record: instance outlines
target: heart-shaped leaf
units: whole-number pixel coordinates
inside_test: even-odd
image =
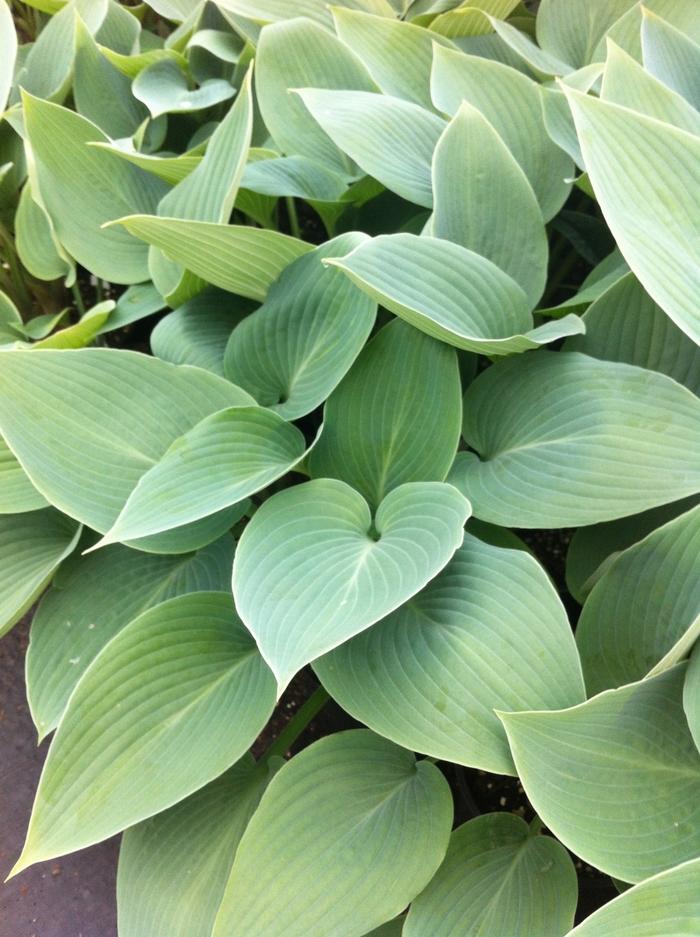
[[[379,623],[315,662],[314,668],[324,685],[345,710],[377,732],[408,748],[448,761],[498,773],[515,774],[505,734],[493,709],[552,709],[576,704],[585,698],[580,665],[568,620],[547,576],[536,560],[525,552],[488,545],[469,533],[445,569],[411,600]]]
[[[320,478],[275,494],[257,511],[243,533],[234,559],[233,588],[238,611],[276,676],[280,692],[301,667],[378,621],[425,586],[446,564],[463,540],[463,526],[471,511],[468,503],[452,486],[430,482],[405,484],[389,493],[379,506],[373,521],[366,499],[344,482]]]
[[[80,535],[80,527],[68,518],[48,508],[19,514],[0,515],[0,636],[6,633],[23,615],[45,588],[61,561],[73,551]]]
[[[403,931],[404,937],[501,937],[512,937],[516,934],[562,937],[572,925],[578,897],[578,885],[573,862],[564,847],[551,837],[532,834],[522,819],[509,813],[491,813],[480,816],[457,828],[452,834],[446,858],[434,878],[412,904]]]
[[[211,937],[212,929],[239,842],[270,778],[266,764],[256,766],[252,756],[246,755],[223,775],[172,808],[127,830],[122,838],[119,860],[117,891],[120,937]]]
[[[288,472],[304,456],[306,445],[303,433],[273,411],[260,407],[238,407],[218,411],[202,420],[173,443],[158,461],[141,476],[111,528],[97,546],[118,542],[133,541],[190,524],[239,502],[270,484]]]
[[[174,804],[215,778],[243,755],[267,721],[274,707],[274,679],[235,614],[230,594],[201,592],[175,597],[143,613],[122,630],[94,660],[75,689],[49,751],[38,788],[24,848],[13,874],[36,862],[71,852],[102,840]]]
[[[696,570],[697,558],[700,553],[700,507],[696,507],[655,530],[618,556],[594,587],[584,606],[577,628],[576,637],[588,690],[592,694],[636,680],[675,663],[686,655],[700,633],[700,586]]]
[[[461,390],[457,357],[454,350],[424,335],[400,320],[394,320],[382,329],[364,349],[349,373],[326,403],[322,433],[309,458],[309,471],[312,476],[339,478],[352,486],[366,498],[375,508],[389,491],[401,484],[414,481],[443,481],[454,459],[458,443],[461,414]]]
[[[362,348],[373,326],[376,315],[376,303],[356,290],[341,272],[323,266],[324,259],[342,256],[365,239],[362,234],[348,233],[333,239],[290,264],[269,291],[264,305],[234,330],[226,350],[224,365],[225,375],[251,393],[261,405],[270,407],[287,420],[295,419],[308,413],[322,403],[343,377]]]
[[[200,87],[193,89],[189,87],[187,79],[177,62],[170,58],[160,59],[139,72],[133,83],[133,93],[136,98],[145,104],[153,118],[172,112],[181,113],[201,110],[230,99],[236,91],[230,83],[222,79],[211,79],[204,82]]]
[[[469,387],[464,398],[464,437],[476,453],[459,453],[450,479],[473,500],[476,516],[493,523],[519,527],[560,527],[584,525],[632,514],[700,491],[700,400],[665,375],[624,364],[602,361],[577,353],[539,353],[511,358],[482,373]]]
[[[229,591],[235,542],[227,533],[223,538],[192,554],[169,556],[147,554],[121,546],[112,546],[93,554],[72,559],[54,580],[52,587],[43,597],[33,618],[26,661],[27,695],[32,716],[41,739],[56,727],[74,688],[90,664],[106,644],[133,619],[151,607],[175,596],[197,591]]]
[[[700,848],[700,756],[689,731],[681,703],[686,666],[681,664],[655,677],[604,693],[578,706],[560,711],[502,714],[518,774],[529,799],[548,828],[569,848],[585,861],[607,873],[628,882],[637,882],[697,855]]]
[[[360,937],[376,926],[395,917],[428,882],[445,856],[452,819],[452,804],[448,785],[440,771],[426,760],[416,763],[413,755],[366,730],[342,732],[316,742],[286,764],[271,781],[241,841],[212,936],[223,937],[235,933],[241,937],[308,937],[312,934],[341,934],[345,937]]]
[[[342,269],[354,283],[388,309],[428,335],[461,349],[489,355],[515,354],[584,330],[581,320],[572,315],[534,328],[525,293],[511,277],[486,258],[450,241],[405,233],[378,236],[362,244],[344,258],[326,262]]]

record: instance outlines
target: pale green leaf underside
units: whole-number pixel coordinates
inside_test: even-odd
[[[51,588],[42,599],[33,618],[26,661],[27,695],[32,716],[41,739],[56,727],[74,688],[93,659],[112,638],[133,619],[149,608],[177,595],[201,591],[228,591],[235,543],[232,537],[227,535],[196,553],[177,556],[147,554],[121,546],[112,546],[96,553],[73,560],[55,579]]]
[[[376,303],[358,291],[341,272],[324,266],[323,260],[344,254],[365,240],[365,235],[351,232],[333,239],[293,262],[272,286],[262,307],[247,318],[233,331],[225,353],[224,368],[227,377],[249,392],[261,405],[269,407],[288,420],[305,415],[322,403],[343,377],[362,348],[373,326],[376,315]]]
[[[700,848],[700,757],[688,729],[680,700],[686,667],[681,664],[655,677],[604,693],[570,710],[502,714],[518,773],[530,801],[548,828],[573,852],[592,865],[624,881],[637,882],[697,855]]]
[[[255,514],[243,534],[234,559],[233,586],[236,607],[277,678],[280,692],[301,667],[334,648],[388,614],[421,589],[444,567],[463,540],[463,527],[471,511],[468,502],[451,486],[435,482],[405,484],[389,493],[379,507],[373,521],[366,499],[342,481],[317,479],[273,495]]]
[[[700,492],[700,400],[665,375],[624,364],[602,361],[574,352],[558,353],[540,352],[506,360],[479,376],[469,387],[464,398],[464,437],[475,452],[459,454],[450,477],[473,503],[476,516],[501,526],[532,527],[560,527],[586,525],[629,515]]]
[[[445,856],[453,814],[449,788],[438,768],[424,761],[416,763],[412,754],[365,730],[354,730],[319,740],[288,762],[271,781],[241,841],[212,937],[227,937],[234,932],[241,937],[308,937],[312,934],[341,934],[345,937],[359,937],[395,917],[428,882]]]
[[[428,335],[464,350],[490,355],[515,354],[581,331],[584,327],[578,317],[570,316],[534,328],[525,293],[517,283],[488,259],[455,243],[438,238],[400,233],[379,236],[361,245],[341,260],[328,261],[343,270],[354,283],[388,309]]]
[[[697,167],[700,160],[700,139],[682,130],[619,106],[570,91],[569,97],[586,166],[601,209],[623,255],[648,293],[695,343],[700,343],[700,318],[696,301],[700,283],[700,252],[695,226],[700,204],[697,182]]]
[[[314,663],[314,668],[327,689],[345,710],[377,732],[407,748],[445,760],[501,774],[515,774],[505,734],[493,709],[551,709],[573,705],[584,700],[584,689],[578,657],[565,612],[544,570],[526,552],[492,546],[466,533],[464,542],[442,572],[411,600],[372,627]]]
[[[461,389],[457,357],[454,350],[428,337],[402,321],[396,319],[380,330],[365,347],[347,376],[327,401],[321,435],[309,458],[309,470],[312,478],[333,477],[346,482],[362,494],[374,508],[388,492],[402,483],[414,481],[443,481],[454,459],[459,439],[461,416]],[[350,288],[355,288],[343,277]]]
[[[175,597],[143,613],[119,633],[95,659],[73,692],[50,749],[38,788],[24,850],[14,873],[33,863],[80,849],[103,839],[173,805],[214,778],[242,756],[267,721],[274,706],[274,679],[234,612],[230,594],[203,592]]]
[[[564,847],[551,837],[530,834],[527,824],[519,817],[506,813],[491,813],[480,816],[457,828],[452,834],[445,861],[427,887],[412,904],[403,931],[404,937],[511,937],[517,934],[562,937],[572,925],[578,897],[578,886],[573,862]]]
[[[700,583],[697,576],[697,559],[700,554],[700,506],[691,510],[657,529],[618,556],[593,589],[585,604],[577,628],[576,636],[589,694],[641,679],[676,649],[675,662],[686,654],[698,634],[697,620],[700,616]]]
[[[631,937],[698,937],[700,933],[700,859],[695,859],[654,876],[634,887],[599,909],[569,933],[567,937]]]
[[[0,515],[0,567],[2,574],[0,581],[0,635],[6,633],[25,613],[40,594],[61,562],[75,548],[81,529],[71,520],[50,508],[18,514]]]
[[[284,475],[303,457],[306,447],[304,436],[297,428],[272,411],[261,407],[243,407],[239,406],[219,411],[205,418],[173,443],[158,462],[142,475],[114,523],[98,546],[116,542],[127,542],[180,527],[213,514],[241,501]]]
[[[288,264],[312,249],[312,245],[274,230],[237,225],[232,225],[141,215],[135,215],[120,219],[120,224],[137,237],[159,248],[171,259],[181,263],[184,267],[210,284],[251,299],[263,300],[269,288]]]
[[[697,749],[700,751],[700,653],[698,649],[700,646],[697,642],[690,658],[683,693],[683,706],[687,721]],[[695,622],[695,638],[700,634],[700,615]]]
[[[211,937],[212,929],[239,842],[265,788],[269,777],[264,765],[256,767],[251,755],[246,755],[222,776],[167,811],[128,829],[122,838],[118,869],[117,892],[120,937]]]

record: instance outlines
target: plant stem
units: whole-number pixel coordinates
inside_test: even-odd
[[[542,820],[537,814],[535,816],[529,825],[530,836],[534,836],[540,833],[544,825]]]
[[[290,720],[277,738],[268,749],[264,756],[265,760],[275,756],[284,757],[286,753],[315,717],[331,698],[324,688],[319,686],[315,691],[304,703]]]
[[[295,202],[293,197],[287,196],[285,199],[291,235],[296,238],[300,238],[301,234]]]
[[[73,284],[71,288],[72,294],[74,298],[75,305],[81,318],[85,313],[85,308],[83,300],[77,280]]]

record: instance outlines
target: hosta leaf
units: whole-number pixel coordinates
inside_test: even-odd
[[[306,156],[329,170],[346,176],[355,174],[355,167],[312,117],[302,101],[287,92],[291,89],[305,87],[366,91],[374,91],[374,83],[361,63],[341,41],[317,24],[299,18],[267,27],[262,31],[256,57],[256,91],[262,117],[274,141],[284,154]],[[294,10],[295,16],[301,16],[298,3]],[[324,16],[331,16],[324,4]]]
[[[439,483],[410,483],[395,489],[383,500],[373,519],[364,497],[343,482],[320,478],[276,494],[262,505],[244,531],[234,560],[233,587],[237,608],[275,674],[281,691],[301,667],[373,624],[418,592],[444,567],[463,540],[463,526],[470,513],[469,504],[453,487]]]
[[[221,410],[205,418],[173,443],[160,459],[142,475],[113,525],[99,544],[131,541],[184,526],[239,502],[286,474],[304,456],[306,445],[303,434],[279,415],[265,408],[238,406]]]
[[[28,180],[22,189],[15,218],[15,243],[18,255],[24,267],[33,275],[40,279],[51,280],[61,277],[67,278],[72,270],[67,260],[63,257],[55,240],[51,223],[45,211],[33,196],[32,183]]]
[[[45,498],[36,490],[4,440],[0,436],[0,515],[9,514],[18,514],[28,511],[32,511],[48,506]]]
[[[244,226],[165,218],[146,215],[135,215],[120,219],[119,224],[138,237],[159,248],[168,256],[210,284],[252,299],[263,300],[270,286],[283,270],[294,260],[312,249],[312,245],[276,231]]]
[[[544,570],[526,552],[488,545],[467,532],[464,542],[444,570],[413,598],[380,622],[314,663],[314,667],[323,684],[344,709],[377,732],[407,748],[449,761],[501,774],[515,774],[505,734],[493,709],[559,708],[580,702],[585,696],[578,657],[567,617]]]
[[[681,664],[655,677],[604,693],[576,707],[561,711],[502,714],[519,777],[534,808],[558,839],[588,863],[624,881],[636,882],[696,856],[700,847],[700,756],[689,732],[680,701],[686,666]]]
[[[601,92],[601,97],[605,100],[631,109],[686,130],[691,133],[700,134],[700,113],[678,93],[669,88],[647,71],[629,55],[610,40]]]
[[[363,171],[406,200],[428,208],[432,207],[431,160],[436,143],[446,124],[441,118],[413,103],[400,98],[363,91],[331,91],[308,88],[297,92],[313,117],[338,147],[356,162]]]
[[[700,586],[697,579],[696,564],[700,546],[700,507],[696,507],[652,532],[618,556],[594,587],[583,608],[576,635],[589,694],[637,680],[654,670],[671,665],[686,655],[700,632]]]
[[[333,22],[328,3],[324,0],[296,0],[294,6],[290,8],[288,0],[218,0],[218,4],[221,8],[252,19],[273,22],[298,17],[332,28]],[[337,5],[392,17],[396,14],[389,0],[339,0]],[[306,29],[309,23],[304,23]]]
[[[683,97],[695,108],[700,108],[700,45],[673,25],[648,10],[643,11],[641,35],[644,66],[650,73]]]
[[[153,175],[170,185],[176,185],[189,175],[202,161],[202,156],[188,153],[177,156],[170,156],[164,157],[151,155],[124,148],[122,144],[114,144],[107,142],[94,141],[88,144],[98,149],[104,149],[116,156]]]
[[[27,660],[27,696],[34,721],[41,738],[55,728],[77,683],[102,648],[127,624],[147,609],[173,596],[200,591],[225,591],[229,589],[234,547],[233,539],[229,534],[196,553],[180,556],[149,555],[121,546],[112,546],[94,554],[82,557],[62,570],[41,602],[33,618]]]
[[[213,106],[229,99],[236,93],[230,83],[222,79],[209,79],[197,88],[191,90],[187,79],[178,62],[170,58],[161,58],[139,72],[133,83],[133,95],[146,106],[153,118],[172,112],[183,113],[202,110]]]
[[[636,3],[610,27],[595,53],[596,57],[602,60],[605,55],[604,43],[609,38],[640,62],[642,58],[641,32],[645,13],[652,12],[678,28],[696,42],[700,42],[700,27],[697,16],[697,8],[694,0],[646,0]]]
[[[183,69],[187,69],[187,59],[175,50],[167,48],[152,48],[130,55],[121,54],[101,45],[100,50],[107,60],[113,64],[119,71],[132,80],[136,78],[143,70],[157,62],[167,59],[174,61]]]
[[[101,840],[171,806],[219,775],[243,755],[271,714],[274,704],[274,681],[248,634],[236,617],[230,595],[213,591],[175,597],[143,613],[126,626],[95,659],[74,691],[51,746],[39,783],[24,850],[12,874],[35,862],[71,852]]]
[[[96,275],[117,283],[138,282],[148,278],[147,247],[120,228],[101,228],[104,223],[127,213],[154,211],[166,187],[159,180],[102,149],[85,145],[92,141],[105,141],[106,137],[94,124],[69,110],[24,94],[24,110],[28,140],[32,151],[41,198],[54,224],[59,240],[76,260]]]
[[[428,882],[445,856],[452,819],[452,805],[448,785],[439,770],[427,761],[415,762],[414,755],[365,730],[355,730],[320,739],[285,765],[271,781],[241,841],[212,937],[235,933],[241,937],[307,937],[311,934],[341,934],[345,937],[360,937],[376,926],[395,917]]]
[[[637,885],[597,910],[569,933],[566,937],[609,937],[613,934],[617,937],[697,937],[700,912],[700,902],[698,898],[700,886],[700,859],[695,859],[656,875]]]
[[[120,295],[117,301],[115,310],[100,330],[100,334],[122,328],[162,310],[166,306],[162,297],[151,283],[143,283],[131,286]]]
[[[538,41],[543,50],[576,68],[580,68],[594,60],[594,53],[601,39],[609,28],[636,3],[636,0],[587,0],[586,4],[571,3],[570,0],[543,0],[536,19]]]
[[[328,242],[290,264],[269,291],[264,305],[233,331],[225,353],[224,368],[226,376],[252,394],[262,406],[268,406],[288,420],[303,416],[321,404],[343,377],[362,348],[373,326],[376,315],[376,303],[359,292],[340,271],[324,267],[323,260],[343,255],[367,239],[359,233],[346,233]]]
[[[269,780],[266,766],[256,766],[251,756],[247,755],[222,776],[167,811],[127,830],[122,838],[119,861],[117,888],[120,937],[211,937],[212,929],[239,842]]]
[[[700,395],[700,348],[689,339],[648,295],[633,274],[629,273],[620,279],[593,303],[583,318],[587,333],[567,340],[566,349],[580,351],[597,358],[614,361],[621,361],[665,373],[695,393]]]
[[[346,377],[326,403],[322,433],[308,460],[311,476],[340,478],[358,490],[374,509],[392,489],[408,481],[443,481],[454,459],[458,444],[461,418],[461,389],[457,357],[454,350],[424,335],[400,320],[394,320],[379,332],[365,348]]]
[[[243,188],[263,195],[274,196],[293,196],[309,200],[338,201],[346,190],[346,185],[342,177],[303,155],[262,159],[246,165],[241,183]]]
[[[430,31],[453,39],[476,36],[482,36],[492,33],[492,28],[486,13],[504,20],[519,6],[518,0],[466,0],[465,4],[457,0],[455,3],[436,4],[434,8],[437,12],[444,8],[446,12],[439,12],[429,25]]]
[[[539,87],[545,125],[548,133],[552,140],[573,159],[577,166],[585,171],[585,166],[570,107],[563,89],[567,86],[586,93],[599,83],[605,67],[601,64],[593,64],[571,73],[558,81],[556,87],[550,84]],[[576,184],[581,186],[580,178]],[[592,191],[586,193],[592,196]]]
[[[520,60],[526,63],[531,71],[543,78],[566,75],[574,70],[574,66],[562,60],[556,56],[542,49],[526,34],[510,23],[489,16],[489,21],[498,36]]]
[[[234,104],[209,139],[206,152],[200,164],[163,197],[157,208],[160,216],[210,222],[226,223],[231,215],[249,150],[253,125],[253,105],[251,87],[252,73],[249,69]],[[184,272],[180,265],[169,260],[154,247],[148,260],[155,284],[173,306],[202,290],[203,281]]]
[[[422,27],[391,18],[370,15],[366,13],[338,7],[332,9],[338,36],[361,60],[382,92],[411,101],[424,107],[432,109],[430,82],[434,46],[441,45],[452,47],[452,43]]]
[[[5,634],[22,616],[42,592],[60,563],[75,548],[81,529],[71,520],[51,509],[47,509],[0,516],[0,635]]]
[[[700,279],[700,253],[694,233],[694,205],[699,191],[694,182],[700,157],[700,139],[682,130],[619,106],[574,92],[568,92],[586,166],[601,209],[623,255],[646,290],[682,330],[700,344],[700,320],[696,300]]]
[[[341,268],[358,286],[388,309],[428,335],[464,350],[493,355],[518,353],[579,331],[584,327],[579,319],[572,316],[534,328],[524,291],[514,280],[489,260],[457,244],[437,238],[400,233],[377,237],[361,245],[343,259],[326,261]]]
[[[584,603],[586,596],[620,552],[624,551],[656,529],[693,507],[700,501],[700,497],[696,495],[634,515],[605,523],[579,528],[571,538],[566,559],[566,581],[568,590],[580,604]]]
[[[15,79],[15,85],[28,93],[44,99],[63,99],[69,88],[74,59],[77,22],[79,16],[92,35],[98,30],[107,13],[107,0],[72,0],[50,18],[32,45]]]
[[[475,452],[460,454],[450,477],[473,502],[476,516],[496,524],[520,527],[563,527],[590,524],[632,514],[700,491],[700,400],[665,375],[624,364],[600,361],[578,353],[539,353],[506,360],[479,376],[469,387],[464,398],[464,437]]]
[[[450,115],[456,114],[462,102],[466,101],[481,112],[502,138],[527,177],[537,198],[545,221],[556,214],[569,194],[574,167],[570,157],[550,139],[544,124],[538,85],[522,73],[501,63],[473,55],[466,55],[436,46],[434,55],[431,84],[432,98],[436,107]]]
[[[434,200],[434,209],[431,234],[452,241],[490,260],[514,279],[524,289],[530,307],[534,307],[542,294],[546,280],[548,247],[542,214],[531,186],[522,170],[495,129],[475,107],[464,102],[441,136],[435,149],[432,172]]]
[[[18,43],[12,14],[8,5],[4,1],[0,5],[0,38],[3,50],[2,62],[0,62],[0,112],[4,111],[13,81],[14,69]]]
[[[76,49],[73,85],[73,95],[77,112],[97,126],[111,138],[128,137],[132,135],[147,116],[146,108],[132,95],[131,80],[113,65],[103,54],[89,31],[79,19],[76,28]]]
[[[0,370],[0,430],[37,489],[61,510],[103,533],[110,529],[140,477],[161,458],[173,442],[210,414],[228,407],[249,405],[253,401],[243,390],[204,370],[173,365],[133,352],[105,349],[89,349],[74,351],[37,350],[5,352]]]
[[[103,331],[116,304],[113,300],[106,300],[99,303],[86,312],[78,322],[56,331],[36,342],[33,347],[39,349],[78,349],[90,344]]]
[[[700,752],[700,653],[698,649],[700,645],[696,643],[689,663],[683,691],[683,705],[688,724],[697,748]],[[694,635],[697,639],[700,630],[700,615],[694,623]]]
[[[412,904],[403,931],[404,937],[460,937],[512,937],[516,934],[562,937],[573,923],[578,894],[576,871],[567,851],[552,837],[531,834],[526,823],[519,817],[505,813],[491,813],[480,816],[457,828],[452,834],[446,858],[434,878]]]
[[[151,332],[150,342],[153,355],[176,364],[188,364],[207,369],[223,377],[224,371],[224,355],[227,343],[234,327],[252,311],[253,304],[248,301],[239,299],[227,293],[213,289],[208,289],[185,302],[162,319]]]

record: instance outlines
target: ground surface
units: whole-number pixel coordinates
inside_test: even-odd
[[[34,866],[0,888],[0,937],[116,937],[115,881],[118,844],[115,839],[66,858]],[[36,747],[36,734],[26,705],[23,668],[27,637],[27,626],[20,626],[0,642],[0,883],[4,880],[21,850],[34,794],[48,746]]]

